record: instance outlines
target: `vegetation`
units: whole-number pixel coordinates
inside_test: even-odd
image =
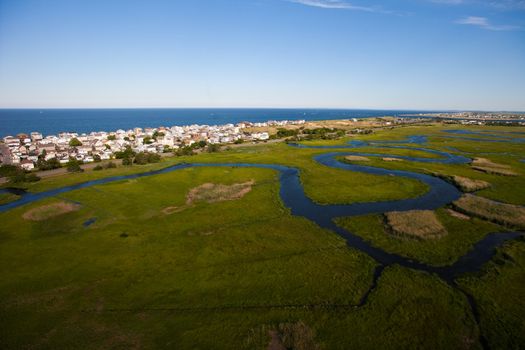
[[[495,163],[487,159],[483,158],[475,158],[472,163],[472,168],[476,170],[482,171],[487,173],[492,174],[508,176],[515,176],[519,174],[512,170],[510,166],[502,164]]]
[[[40,170],[50,170],[58,168],[62,167],[61,166],[61,165],[57,158],[53,158],[46,160],[47,152],[45,149],[38,157],[37,164],[36,162],[36,167]]]
[[[488,342],[491,349],[522,349],[525,343],[525,324],[522,319],[525,314],[525,300],[522,295],[525,288],[525,241],[522,239],[517,241],[507,243],[499,250],[497,256],[485,266],[484,270],[479,274],[463,278],[459,283],[477,300],[481,321],[481,328]]]
[[[336,220],[337,224],[368,241],[373,245],[386,251],[394,253],[433,265],[451,265],[460,257],[466,254],[472,247],[476,243],[489,233],[503,231],[497,225],[485,222],[477,219],[465,220],[454,216],[444,209],[438,209],[436,213],[437,218],[449,234],[436,239],[409,239],[402,236],[396,236],[389,233],[384,224],[384,216],[372,214],[363,216],[340,218]]]
[[[357,304],[372,279],[373,262],[362,254],[346,248],[344,241],[304,219],[291,216],[279,201],[275,171],[260,169],[201,168],[182,170],[167,174],[99,186],[68,193],[62,197],[82,203],[81,209],[40,221],[23,220],[22,215],[29,210],[58,202],[52,198],[0,214],[0,271],[3,277],[0,283],[0,305],[3,347],[23,347],[44,339],[43,346],[63,348],[68,343],[90,347],[108,347],[109,337],[116,341],[115,346],[131,346],[137,340],[143,347],[153,347],[189,326],[194,329],[177,340],[178,348],[199,347],[240,348],[252,329],[271,320],[272,311],[264,306],[296,304]],[[212,181],[227,185],[252,181],[256,182],[251,191],[240,199],[211,203],[199,200],[191,209],[170,215],[163,214],[162,209],[169,205],[182,206],[190,189]],[[187,309],[168,321],[156,308]],[[261,306],[263,311],[236,311],[251,305]],[[81,224],[93,216],[98,221],[87,229]],[[130,314],[124,311],[111,315],[110,309],[122,310],[137,309]],[[203,316],[209,320],[208,326],[198,326]],[[279,323],[287,322],[286,313],[280,313]],[[53,328],[57,329],[46,339],[45,334]],[[216,308],[219,312],[206,312],[206,308]],[[20,274],[27,276],[23,283],[19,278]]]
[[[105,164],[100,165],[98,165],[93,168],[94,171],[98,171],[106,169],[113,169],[117,167],[117,165],[113,162],[111,161]]]
[[[438,219],[433,211],[427,210],[410,210],[412,211],[398,212],[390,212],[385,214],[386,223],[392,234],[402,236],[420,239],[436,239],[447,234],[447,231]]]
[[[70,157],[68,162],[67,165],[67,171],[70,172],[83,172],[83,169],[79,166],[83,163],[82,162],[77,160],[76,158]]]
[[[0,205],[6,204],[16,200],[19,199],[19,196],[9,193],[0,193]]]
[[[132,163],[142,165],[150,163],[156,163],[160,162],[160,155],[153,153],[144,152],[140,152],[136,154]]]
[[[22,216],[25,220],[36,221],[43,221],[53,217],[57,217],[70,212],[75,211],[80,209],[80,205],[70,202],[66,202],[62,201],[34,208],[27,211]]]
[[[434,276],[396,266],[386,268],[369,294],[376,263],[366,255],[347,246],[341,238],[301,217],[292,216],[280,201],[278,175],[271,169],[225,167],[217,168],[198,167],[142,178],[126,180],[61,194],[59,198],[49,198],[0,213],[0,348],[96,348],[267,349],[271,344],[288,348],[335,349],[389,348],[396,349],[480,348],[478,327],[465,296]],[[319,203],[343,203],[410,198],[424,193],[428,187],[411,179],[389,176],[376,176],[322,166],[311,158],[327,150],[299,149],[280,144],[247,145],[216,153],[205,152],[210,145],[196,143],[175,157],[134,167],[107,168],[103,171],[92,171],[45,178],[38,183],[24,184],[32,193],[97,179],[156,170],[183,162],[245,162],[282,164],[298,168],[307,195]],[[492,348],[523,348],[524,241],[507,244],[481,274],[464,277],[459,283],[478,301],[482,331]],[[434,265],[451,265],[487,234],[504,230],[501,226],[479,219],[462,216],[444,208],[430,214],[449,234],[431,239],[419,239],[390,233],[381,214],[337,219],[337,223],[382,249]],[[477,194],[509,203],[524,204],[525,190],[523,176],[508,177],[476,171],[467,164],[438,164],[406,161],[386,162],[380,157],[369,156],[366,165],[460,177],[492,184]],[[509,165],[520,175],[525,170],[523,145],[488,145],[441,137],[441,127],[409,127],[356,136],[364,140],[404,139],[408,135],[422,133],[429,134],[429,148],[453,147],[473,158],[487,152],[506,152],[489,156],[494,163]],[[363,150],[371,153],[436,157],[417,149],[370,148],[339,150],[350,153]],[[118,156],[124,162],[147,158],[128,149]],[[429,217],[417,215],[403,222],[429,224]],[[343,144],[347,140],[307,141],[311,144]],[[98,218],[91,226],[82,225],[93,218]],[[0,174],[16,170],[0,167]],[[75,210],[62,210],[69,205]]]
[[[287,138],[291,141],[310,140],[330,140],[339,139],[345,135],[345,130],[341,129],[321,127],[323,128],[319,128],[307,129],[306,128],[294,129],[278,128],[276,133],[273,135],[271,135],[271,139],[276,139]]]
[[[471,179],[465,177],[459,176],[452,176],[447,178],[453,183],[460,189],[464,192],[473,192],[485,189],[490,187],[490,183],[487,182],[487,181]]]
[[[345,156],[344,159],[351,162],[357,162],[370,161],[370,159],[366,157],[354,155],[347,155],[349,156]]]
[[[220,151],[221,149],[220,145],[218,144],[209,144],[207,147],[207,151],[210,153],[216,153]]]
[[[525,208],[520,206],[496,202],[482,197],[481,197],[468,194],[463,196],[458,200],[453,203],[454,207],[460,211],[472,215],[504,225],[525,229]]]
[[[76,138],[72,138],[69,142],[69,146],[73,147],[77,147],[82,146],[82,142]]]
[[[18,185],[28,183],[33,183],[38,181],[41,179],[36,174],[28,172],[19,167],[12,165],[2,165],[0,168],[0,177],[5,177],[9,179],[8,183],[11,185]]]
[[[124,151],[120,151],[115,153],[115,158],[118,159],[123,159],[127,158],[130,159],[134,157],[136,153],[128,146],[129,147],[126,147]]]

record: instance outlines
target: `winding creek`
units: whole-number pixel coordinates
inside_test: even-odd
[[[279,173],[281,200],[294,216],[302,216],[314,222],[321,227],[333,231],[346,240],[347,245],[370,256],[378,263],[371,288],[362,298],[360,305],[366,303],[368,296],[377,284],[383,270],[387,267],[395,264],[437,275],[450,286],[464,294],[470,304],[475,319],[479,322],[477,307],[473,298],[456,284],[456,278],[463,274],[477,271],[494,256],[495,249],[507,241],[524,235],[520,232],[499,232],[490,234],[475,244],[468,253],[449,266],[433,266],[382,250],[356,235],[336,225],[334,219],[340,217],[418,209],[432,210],[442,207],[458,199],[462,193],[453,185],[437,177],[414,172],[381,168],[341,162],[338,157],[350,154],[371,157],[384,157],[397,158],[417,162],[453,164],[464,164],[470,162],[469,158],[441,151],[420,147],[402,146],[403,143],[422,145],[426,143],[426,136],[411,136],[404,140],[396,141],[376,141],[369,143],[358,141],[351,142],[346,145],[326,146],[308,146],[301,144],[290,144],[291,147],[333,150],[314,157],[315,161],[325,166],[351,171],[377,175],[398,176],[418,180],[428,185],[429,190],[421,196],[402,200],[330,205],[319,205],[306,196],[300,180],[300,171],[295,168],[280,165],[244,163],[203,163],[179,164],[162,169],[143,173],[105,178],[37,193],[24,193],[17,190],[5,189],[1,192],[10,192],[22,196],[17,200],[0,206],[0,213],[46,198],[54,197],[71,191],[128,179],[134,179],[168,173],[182,169],[193,167],[244,167],[273,169]],[[342,152],[346,148],[359,148],[369,147],[417,150],[439,157],[429,158],[421,158],[379,153],[355,152]],[[481,337],[481,342],[486,348],[486,341]],[[86,222],[86,226],[92,223],[91,219]]]

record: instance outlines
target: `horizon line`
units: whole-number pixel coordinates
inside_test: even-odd
[[[353,107],[162,107],[164,106],[150,107],[143,106],[139,107],[0,107],[0,110],[125,110],[156,109],[160,110],[165,109],[178,109],[209,110],[213,109],[218,110],[236,109],[269,110],[292,110],[296,109],[307,110],[357,110],[396,111],[436,112],[496,112],[519,113],[525,113],[525,110],[521,111],[508,109],[476,109],[470,108],[462,109],[454,108],[450,109],[422,108],[387,108]]]

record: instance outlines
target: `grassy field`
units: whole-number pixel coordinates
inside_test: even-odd
[[[445,209],[438,209],[436,215],[448,234],[438,238],[424,240],[394,235],[388,232],[382,215],[368,215],[336,219],[337,224],[353,233],[362,237],[376,246],[388,251],[408,257],[433,265],[451,265],[460,257],[464,255],[469,251],[473,244],[481,239],[487,234],[493,232],[503,231],[504,229],[493,224],[477,219],[466,220],[457,218],[451,215]]]
[[[303,218],[292,216],[280,201],[277,172],[268,169],[203,167],[186,169],[160,175],[90,187],[0,213],[0,349],[152,349],[267,349],[273,338],[294,349],[305,343],[312,349],[480,349],[479,330],[465,296],[436,277],[397,266],[386,267],[370,294],[376,262],[366,255],[346,245],[343,239]],[[218,153],[166,159],[156,164],[56,176],[26,186],[36,192],[104,177],[148,171],[183,162],[235,162],[272,163],[298,167],[307,195],[319,203],[346,203],[409,198],[425,193],[426,186],[414,180],[389,176],[375,176],[318,165],[311,157],[327,150],[299,149],[280,143],[242,146]],[[525,255],[524,241],[505,245],[496,259],[479,275],[464,277],[460,283],[479,302],[482,332],[494,348],[524,348],[523,266]],[[482,173],[465,165],[450,165],[408,162],[387,162],[371,156],[365,165],[466,177],[489,182],[492,186],[475,194],[514,204],[524,204],[525,164],[517,161],[525,157],[523,145],[478,143],[446,138],[441,130],[450,126],[430,127],[420,126],[381,131],[357,138],[369,140],[404,139],[407,135],[428,134],[430,142],[425,147],[444,150],[454,148],[507,165],[521,175],[511,177]],[[338,219],[337,223],[382,249],[435,265],[450,265],[488,233],[503,230],[501,226],[477,218],[461,219],[443,208],[434,212],[447,233],[427,240],[395,236],[386,231],[382,214]],[[422,151],[371,147],[346,151],[434,157]],[[357,307],[367,294],[365,305]],[[321,143],[337,144],[348,140]]]
[[[470,276],[461,280],[460,284],[475,297],[479,305],[482,330],[488,341],[491,349],[522,349],[525,343],[525,324],[522,319],[525,314],[525,301],[522,294],[525,289],[525,240],[508,243],[499,250],[498,255],[485,268],[479,276]]]
[[[301,149],[293,148],[282,143],[264,144],[231,149],[217,154],[202,153],[198,155],[165,159],[160,163],[141,166],[123,167],[96,172],[92,171],[44,179],[39,182],[25,185],[29,191],[38,192],[55,188],[105,177],[143,172],[158,169],[182,162],[190,163],[194,162],[214,163],[223,162],[227,163],[244,162],[271,164],[281,164],[299,168],[301,172],[301,180],[308,196],[317,202],[323,204],[362,202],[381,200],[393,200],[414,197],[423,193],[427,190],[426,185],[412,179],[394,178],[388,176],[370,175],[327,167],[319,164],[312,159],[313,155],[326,152],[322,150]]]
[[[10,202],[17,200],[20,197],[16,195],[8,193],[0,193],[0,205],[9,203]]]

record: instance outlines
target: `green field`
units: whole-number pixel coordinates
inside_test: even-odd
[[[280,200],[278,172],[268,169],[228,167],[199,167],[77,190],[0,213],[0,349],[268,349],[272,334],[291,341],[285,347],[295,349],[481,349],[480,332],[493,349],[524,349],[525,240],[508,241],[479,274],[464,276],[457,282],[476,299],[481,319],[478,326],[465,295],[434,275],[394,265],[386,267],[368,296],[377,262],[364,253],[348,246],[342,238],[302,217],[293,216]],[[339,204],[413,198],[426,192],[427,186],[413,179],[365,174],[319,165],[312,157],[332,150],[294,148],[282,143],[248,145],[215,153],[163,159],[162,163],[55,176],[22,186],[34,193],[99,178],[148,171],[183,162],[280,164],[298,168],[306,194],[319,204]],[[461,176],[487,181],[492,186],[475,194],[507,203],[525,205],[525,144],[480,142],[449,138],[441,130],[467,127],[441,125],[397,128],[335,141],[313,141],[305,144],[342,144],[349,140],[403,140],[407,135],[428,134],[429,143],[420,147],[449,151],[469,157],[483,157],[512,167],[519,176],[497,176],[473,170],[468,164],[450,165],[406,161],[388,162],[372,156],[366,165],[419,172]],[[435,266],[451,265],[487,234],[508,229],[480,219],[465,220],[451,215],[444,207],[435,211],[448,235],[431,241],[394,237],[386,231],[382,214],[339,218],[336,223],[368,241],[372,246]],[[204,184],[232,185],[252,182],[251,190],[236,199],[188,202],[188,193]],[[368,147],[340,151],[433,157],[427,153],[415,150]],[[81,203],[75,210],[55,216],[48,209],[67,204]],[[468,127],[472,130],[523,131],[521,127]],[[2,196],[0,200],[7,202],[17,198]],[[366,303],[358,306],[366,294]],[[83,224],[95,218],[90,226]]]

